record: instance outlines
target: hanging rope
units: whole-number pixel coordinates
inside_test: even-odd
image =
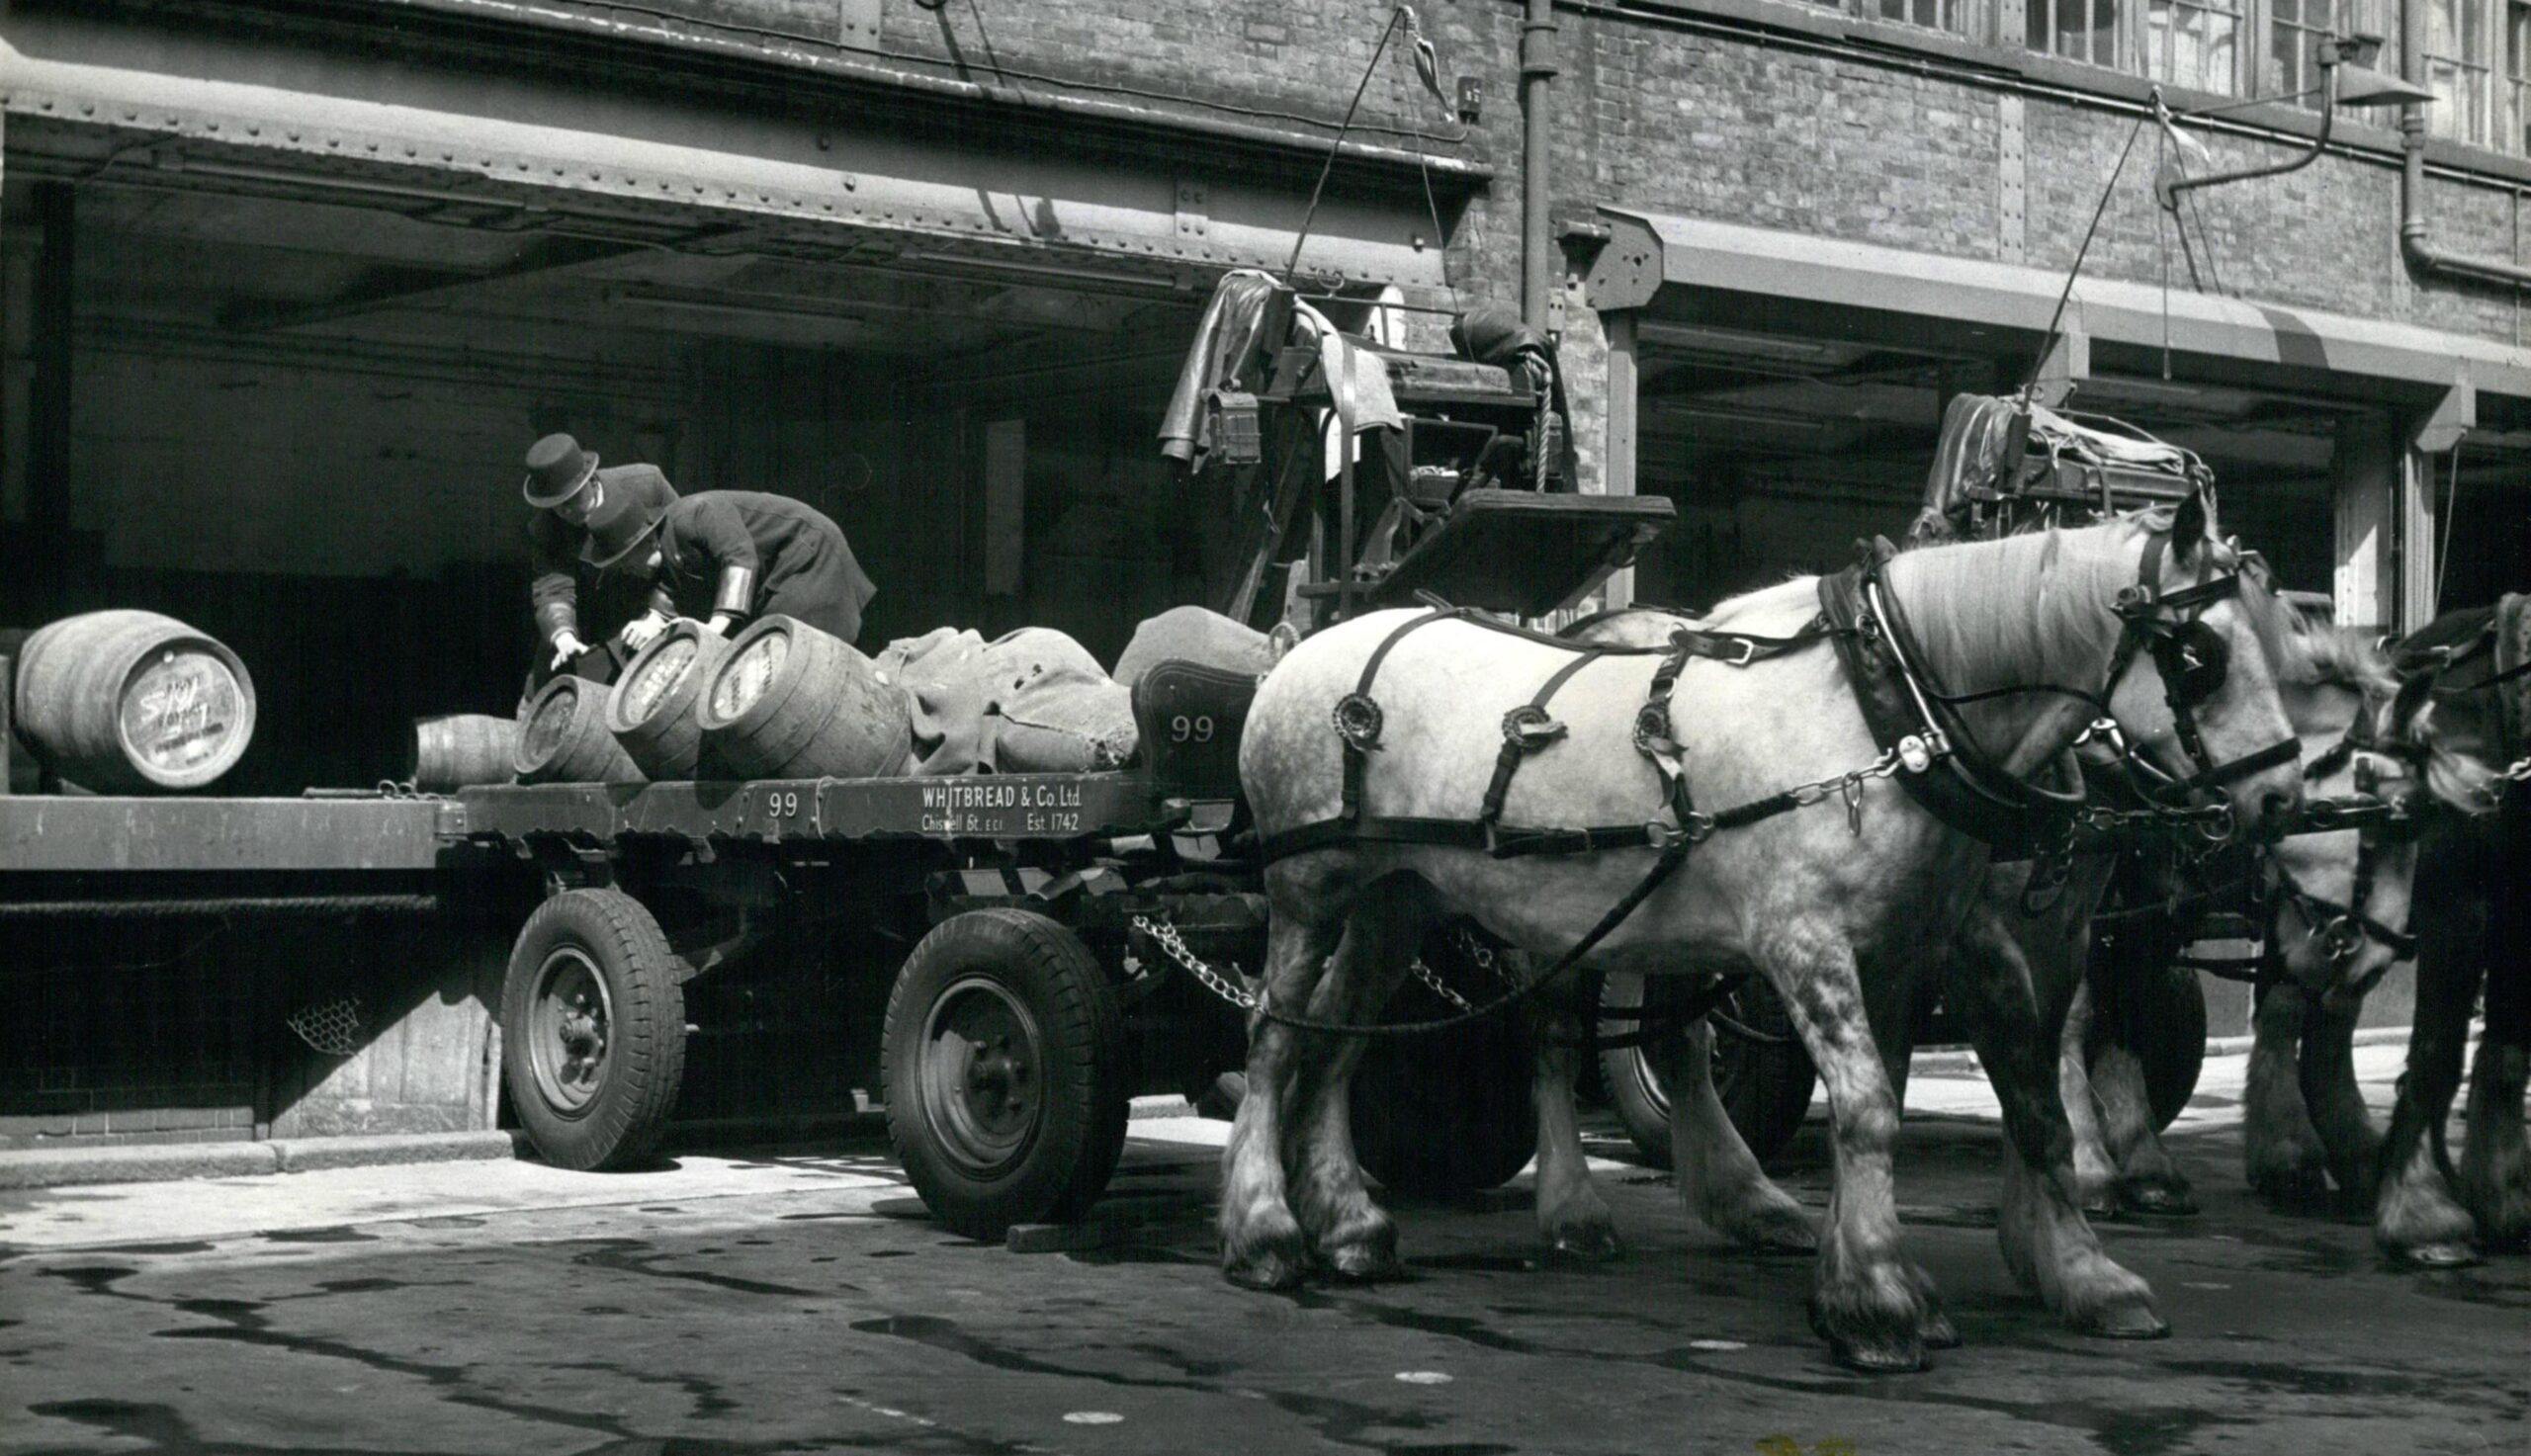
[[[2465,430],[2463,436],[2455,439],[2451,452],[2441,545],[2437,548],[2435,587],[2432,615],[2439,616],[2442,610],[2443,595],[2450,561],[2450,547],[2457,508],[2457,492],[2462,441],[2466,436]]]
[[[1400,28],[1404,7],[1392,12],[1382,31],[1327,153],[1283,272],[1286,285],[1292,282],[1300,255],[1308,236],[1327,182],[1370,81],[1392,38]]]
[[[2059,327],[2071,294],[2120,177],[2146,123],[2152,119],[2150,112],[2139,116],[2105,186],[2068,274],[2042,343],[2032,376],[2025,385],[2025,390],[2035,387],[2038,381],[2038,370],[2044,368],[2058,338]]]

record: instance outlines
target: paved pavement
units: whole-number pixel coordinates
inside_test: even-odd
[[[1211,1186],[1221,1124],[1142,1119],[1106,1209],[1128,1232],[1107,1246],[1030,1256],[954,1238],[927,1221],[876,1138],[751,1156],[681,1154],[650,1171],[600,1177],[515,1160],[0,1193],[0,1450],[739,1453],[789,1451],[1247,1453],[1833,1452],[2523,1452],[2531,1425],[2531,1260],[2511,1253],[2474,1270],[2415,1275],[2384,1267],[2356,1211],[2272,1212],[2248,1200],[2237,1179],[2240,1057],[2213,1059],[2173,1142],[2207,1208],[2192,1221],[2103,1226],[2110,1251],[2153,1282],[2176,1336],[2136,1345],[2069,1334],[2004,1276],[1991,1234],[1998,1138],[1981,1077],[1964,1067],[1919,1063],[1898,1170],[1912,1252],[1934,1273],[1966,1342],[1922,1375],[1865,1380],[1830,1365],[1802,1318],[1809,1263],[1742,1254],[1685,1216],[1666,1177],[1614,1159],[1599,1164],[1631,1252],[1615,1265],[1540,1265],[1520,1194],[1400,1211],[1411,1279],[1270,1297],[1232,1290],[1211,1266]],[[1785,1161],[1783,1181],[1814,1206],[1827,1196],[1824,1138],[1814,1120]],[[2369,1095],[2386,1107],[2400,1048],[2360,1050]]]

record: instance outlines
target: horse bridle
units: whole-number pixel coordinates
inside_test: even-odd
[[[2475,682],[2448,684],[2439,681],[2443,674],[2484,651],[2492,658],[2495,634],[2491,627],[2467,643],[2440,649],[2432,665],[2416,672],[2395,700],[2395,718],[2402,722],[2415,711],[2419,699],[2455,699],[2489,692],[2531,673],[2531,658],[2507,668],[2492,668],[2487,675]],[[2494,784],[2487,791],[2492,810],[2510,787],[2531,782],[2531,752],[2525,752],[2526,728],[2499,702],[2496,707],[2499,756],[2512,755],[2510,762],[2494,770]]]
[[[1933,689],[1902,647],[1897,654],[1900,669],[1928,722],[1973,745],[1975,741],[1954,709],[1972,703],[2022,693],[2051,692],[2089,704],[2101,717],[2085,736],[2101,730],[2131,771],[2139,769],[2156,783],[2139,786],[2139,798],[2156,810],[2180,814],[2188,797],[2299,760],[2302,744],[2292,735],[2228,762],[2212,758],[2193,711],[2220,690],[2229,671],[2229,646],[2201,617],[2216,602],[2239,597],[2244,569],[2258,562],[2254,554],[2241,553],[2242,566],[2166,593],[2157,584],[2171,532],[2152,533],[2140,557],[2137,583],[2121,589],[2111,608],[2123,625],[2103,686],[2096,693],[2050,683],[2018,686],[1953,695]],[[2116,728],[2109,702],[2136,661],[2149,653],[2162,680],[2178,738],[2197,772],[2184,777],[2173,776],[2139,757]],[[1893,618],[1876,575],[1870,583],[1876,608],[1885,621]],[[2033,792],[2060,798],[2035,786],[2024,786]]]
[[[2413,839],[2422,830],[2414,791],[2395,798],[2383,795],[2376,756],[2389,756],[2370,730],[2370,718],[2361,712],[2337,743],[2304,767],[2307,782],[2325,778],[2352,763],[2355,791],[2352,795],[2306,800],[2293,833],[2358,832],[2358,846],[2347,900],[2344,904],[2308,892],[2272,848],[2267,853],[2284,899],[2291,899],[2331,965],[2342,969],[2370,938],[2392,952],[2391,960],[2376,968],[2352,993],[2363,994],[2393,964],[2415,956],[2418,941],[2411,932],[2387,925],[2367,909],[2376,874],[2376,859],[2384,842]]]

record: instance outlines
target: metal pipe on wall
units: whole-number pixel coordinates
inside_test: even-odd
[[[2400,236],[2403,255],[2415,271],[2516,288],[2531,287],[2531,269],[2508,261],[2449,253],[2436,247],[2429,238],[2430,223],[2425,205],[2425,152],[2427,126],[2422,102],[2401,108],[2402,158]],[[2411,84],[2424,86],[2422,56],[2426,43],[2426,0],[2402,0],[2400,75]]]
[[[1553,43],[1557,29],[1552,0],[1527,0],[1520,54],[1524,140],[1522,191],[1522,306],[1525,325],[1542,333],[1548,326],[1552,283],[1549,224],[1549,87],[1557,71]]]

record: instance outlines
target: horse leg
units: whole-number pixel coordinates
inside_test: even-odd
[[[1283,1157],[1282,1104],[1291,1089],[1298,1040],[1296,1029],[1263,1017],[1253,1017],[1246,1086],[1224,1154],[1219,1222],[1224,1275],[1235,1283],[1259,1289],[1282,1289],[1298,1284],[1309,1264],[1308,1242],[1287,1199]],[[1272,909],[1263,984],[1270,1005],[1306,1007],[1343,934],[1344,914],[1309,919],[1279,903]]]
[[[1350,1097],[1353,1075],[1369,1045],[1368,1037],[1308,1033],[1312,1044],[1326,1047],[1325,1057],[1303,1058],[1293,1074],[1283,1158],[1293,1177],[1292,1207],[1322,1261],[1341,1278],[1364,1281],[1395,1277],[1400,1271],[1395,1223],[1367,1194],[1351,1135]],[[1333,961],[1306,1012],[1311,1019],[1350,1025],[1372,1024],[1407,974],[1424,938],[1425,923],[1403,881],[1391,879],[1371,886],[1358,899]]]
[[[2526,1144],[2523,1116],[2526,1079],[2531,1079],[2531,905],[2526,905],[2521,887],[2531,883],[2531,808],[2518,791],[2502,812],[2501,846],[2494,853],[2493,895],[2481,892],[2487,901],[2486,1028],[2473,1071],[2464,1158],[2460,1169],[2463,1197],[2476,1215],[2483,1239],[2492,1246],[2510,1246],[2531,1236],[2531,1145]]]
[[[1579,1134],[1575,1089],[1595,1027],[1588,1022],[1577,979],[1532,997],[1527,1012],[1535,1048],[1532,1090],[1537,1122],[1536,1211],[1541,1243],[1553,1252],[1594,1260],[1615,1259],[1623,1251],[1609,1206],[1590,1173]]]
[[[2056,1024],[2074,997],[2084,948],[2078,943],[2062,947],[2060,975],[2047,976],[1989,914],[1973,915],[1955,943],[1951,993],[1965,1015],[1973,1045],[1997,1095],[2012,1156],[2006,1157],[1998,1231],[2007,1270],[2081,1332],[2120,1338],[2152,1338],[2169,1333],[2145,1282],[2108,1257],[2079,1206],[2072,1160],[2072,1134],[2059,1091]]]
[[[2295,1068],[2307,1018],[2307,998],[2299,984],[2283,979],[2259,992],[2253,1017],[2253,1039],[2244,1091],[2244,1173],[2250,1188],[2271,1199],[2294,1204],[2324,1194],[2328,1155],[2307,1109],[2302,1082]]]
[[[1932,1279],[1900,1252],[1890,1147],[1899,1125],[1899,1101],[1874,1040],[1854,952],[1848,944],[1797,920],[1777,927],[1756,949],[1756,960],[1784,1000],[1826,1089],[1832,1109],[1834,1183],[1809,1312],[1811,1324],[1841,1363],[1870,1373],[1922,1369],[1926,1327],[1936,1321]]]
[[[2088,1066],[2087,1044],[2094,1015],[2094,997],[2088,979],[2077,989],[2060,1037],[2058,1064],[2059,1098],[2068,1119],[2073,1148],[2072,1157],[2078,1205],[2088,1215],[2107,1216],[2115,1212],[2116,1164],[2109,1158]]]
[[[2461,1195],[2476,1219],[2482,1237],[2489,1246],[2511,1246],[2531,1235],[2531,1145],[2526,1145],[2523,1109],[2526,1081],[2531,1079],[2531,1049],[2501,1044],[2491,1027],[2483,1038],[2472,1066],[2465,1148],[2459,1166]]]
[[[1711,1075],[1712,1026],[1702,1020],[1662,1037],[1649,1050],[1656,1056],[1663,1084],[1670,1094],[1673,1164],[1684,1203],[1709,1228],[1763,1252],[1815,1253],[1821,1244],[1809,1213],[1767,1177],[1719,1100]]]
[[[2125,1211],[2151,1216],[2187,1216],[2197,1212],[2190,1182],[2159,1142],[2138,1038],[2149,1031],[2140,1025],[2132,990],[2149,979],[2194,974],[2172,969],[2167,957],[2175,951],[2164,935],[2137,931],[2121,937],[2097,974],[2090,973],[2099,1031],[2089,1069],[2108,1155],[2117,1169],[2117,1203]]]
[[[2475,1223],[2445,1180],[2441,1152],[2442,1132],[2459,1082],[2463,1054],[2484,959],[2484,920],[2469,910],[2466,888],[2449,883],[2468,868],[2430,842],[2419,853],[2415,901],[2421,907],[2446,906],[2445,913],[2426,913],[2417,924],[2421,950],[2416,963],[2414,1018],[2406,1066],[2380,1159],[2381,1179],[2375,1218],[2376,1241],[2389,1254],[2422,1266],[2450,1267],[2478,1262],[2472,1244]]]
[[[2191,1183],[2160,1142],[2153,1119],[2142,1064],[2135,1050],[2115,1042],[2102,1048],[2091,1069],[2092,1084],[2100,1106],[2107,1148],[2118,1168],[2118,1205],[2128,1212],[2162,1217],[2184,1217],[2197,1212]]]
[[[2369,1203],[2383,1139],[2372,1123],[2354,1074],[2353,1038],[2361,1007],[2360,999],[2338,1005],[2325,995],[2310,1007],[2304,1026],[2299,1085],[2330,1173],[2341,1190]]]

